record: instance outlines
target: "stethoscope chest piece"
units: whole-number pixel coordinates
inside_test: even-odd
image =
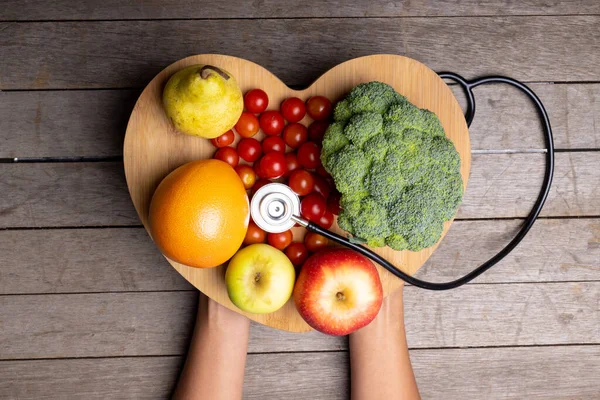
[[[295,225],[295,220],[291,217],[300,215],[300,198],[293,192],[289,186],[278,183],[273,183],[262,187],[253,195],[250,207],[251,217],[258,227],[267,232],[274,233],[278,233],[286,231],[290,229]]]

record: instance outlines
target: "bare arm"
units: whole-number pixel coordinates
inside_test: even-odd
[[[352,400],[378,399],[420,399],[418,390],[409,356],[404,327],[403,298],[403,287],[384,299],[380,314],[369,325],[351,334],[349,339],[351,364],[351,394]]]
[[[243,316],[222,306],[200,293],[198,312],[195,329],[184,368],[182,372],[173,398],[177,400],[207,400],[229,400],[242,398],[243,381],[249,334],[249,320]]]

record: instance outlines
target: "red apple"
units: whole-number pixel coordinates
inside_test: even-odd
[[[359,253],[352,250],[341,248],[334,248],[324,250],[313,255],[305,262],[301,269],[295,285],[293,295],[296,307],[301,316],[310,326],[319,331],[331,335],[346,335],[370,323],[377,315],[381,307],[383,296],[383,290],[377,269],[369,259]]]

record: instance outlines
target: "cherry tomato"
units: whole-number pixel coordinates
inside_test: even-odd
[[[300,168],[296,154],[292,152],[285,154],[285,158],[287,167],[287,172],[284,176],[289,176],[292,172]]]
[[[283,132],[283,138],[286,144],[292,148],[297,148],[302,144],[307,141],[308,136],[308,132],[306,127],[299,123],[291,123],[286,126]]]
[[[271,152],[266,154],[262,157],[260,161],[259,165],[260,172],[265,178],[274,179],[278,178],[284,175],[287,171],[287,167],[285,157],[283,153],[275,152]]]
[[[304,102],[300,99],[296,97],[292,97],[283,101],[281,105],[281,113],[288,122],[293,123],[300,121],[305,116],[306,112],[306,108]]]
[[[253,187],[252,194],[256,193],[260,188],[268,184],[272,183],[270,180],[266,179],[262,178],[264,179],[259,179],[254,185]]]
[[[273,151],[283,153],[285,153],[286,145],[284,141],[281,137],[275,136],[271,136],[266,138],[262,142],[262,149],[265,154]]]
[[[220,160],[225,162],[234,168],[238,165],[239,161],[239,156],[235,149],[231,147],[223,147],[216,151],[213,158]]]
[[[321,164],[320,157],[320,150],[317,144],[311,142],[307,142],[302,144],[298,150],[297,153],[298,160],[301,166],[307,169],[313,169]]]
[[[331,192],[331,188],[327,181],[322,177],[318,175],[314,175],[313,179],[314,181],[314,189],[313,187],[314,192],[321,194],[326,200],[329,196]]]
[[[267,94],[263,90],[259,89],[253,89],[245,94],[244,99],[244,103],[245,107],[248,111],[252,113],[257,114],[261,113],[266,110],[269,101]]]
[[[262,154],[261,145],[259,141],[253,138],[244,138],[239,141],[237,145],[237,152],[241,158],[248,162],[253,162],[260,158],[261,154]]]
[[[310,117],[316,120],[323,120],[327,119],[331,115],[332,109],[332,104],[330,100],[323,96],[313,96],[307,101],[306,105],[306,109]]]
[[[311,252],[317,252],[327,247],[328,245],[328,239],[321,235],[312,232],[308,232],[304,238],[304,243],[307,249]]]
[[[260,159],[253,163],[253,168],[258,178],[263,179],[265,179],[266,178],[261,168],[260,161],[262,160]]]
[[[294,266],[299,267],[303,265],[307,258],[308,258],[309,254],[308,250],[303,243],[299,242],[292,242],[285,250],[285,254],[290,260]]]
[[[322,165],[319,165],[316,169],[316,173],[321,176],[325,178],[331,178],[331,176],[327,171]]]
[[[329,211],[325,211],[325,212],[321,218],[317,222],[320,226],[326,229],[329,229],[332,225],[334,221],[334,217],[332,213]]]
[[[259,243],[264,243],[267,235],[265,231],[260,228],[251,220],[249,223],[248,229],[245,237],[243,241],[243,245],[247,245]]]
[[[244,185],[245,189],[251,189],[255,183],[257,178],[256,174],[252,167],[245,165],[238,165],[235,169]]]
[[[313,222],[318,223],[320,219],[324,214],[326,210],[326,200],[321,194],[313,192],[304,197],[301,202],[301,214],[308,220]]]
[[[273,110],[270,110],[265,112],[260,115],[260,127],[266,135],[273,136],[279,135],[283,129],[285,124],[283,116],[277,111]]]
[[[314,180],[313,176],[310,172],[303,170],[296,170],[290,174],[289,180],[288,184],[292,190],[300,196],[305,196],[312,192],[314,187]]]
[[[211,139],[211,142],[215,147],[220,148],[227,146],[228,146],[233,143],[235,136],[233,131],[231,130],[230,130],[215,138]]]
[[[341,210],[340,201],[341,195],[339,192],[335,191],[330,194],[330,195],[327,201],[327,210],[329,211],[335,215],[339,215],[342,209]]]
[[[267,239],[269,244],[274,247],[280,250],[283,250],[291,244],[293,239],[293,235],[291,229],[281,233],[268,233]]]
[[[259,128],[259,121],[257,117],[253,114],[249,112],[242,112],[242,113],[238,121],[235,125],[235,129],[241,137],[248,138],[254,136],[258,132]]]
[[[329,122],[325,121],[315,121],[309,125],[308,130],[308,136],[310,140],[317,143],[321,143],[323,139],[325,132],[329,126]]]

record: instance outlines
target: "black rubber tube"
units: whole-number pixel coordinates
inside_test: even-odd
[[[311,222],[305,227],[310,231],[317,233],[354,250],[364,255],[380,265],[397,277],[414,286],[430,290],[446,290],[456,288],[471,281],[495,265],[514,249],[530,230],[540,213],[549,193],[554,171],[554,147],[552,131],[548,115],[543,104],[534,92],[524,84],[511,78],[499,76],[484,77],[470,81],[468,81],[455,73],[439,73],[442,78],[451,79],[460,84],[465,91],[468,103],[465,118],[469,127],[475,115],[475,100],[471,89],[481,85],[493,83],[504,83],[516,87],[525,93],[535,105],[542,123],[547,151],[546,156],[545,174],[540,192],[532,209],[515,237],[499,252],[484,263],[469,273],[453,281],[439,283],[424,281],[413,277],[403,272],[383,258],[368,248],[352,242],[348,239],[322,228]]]

